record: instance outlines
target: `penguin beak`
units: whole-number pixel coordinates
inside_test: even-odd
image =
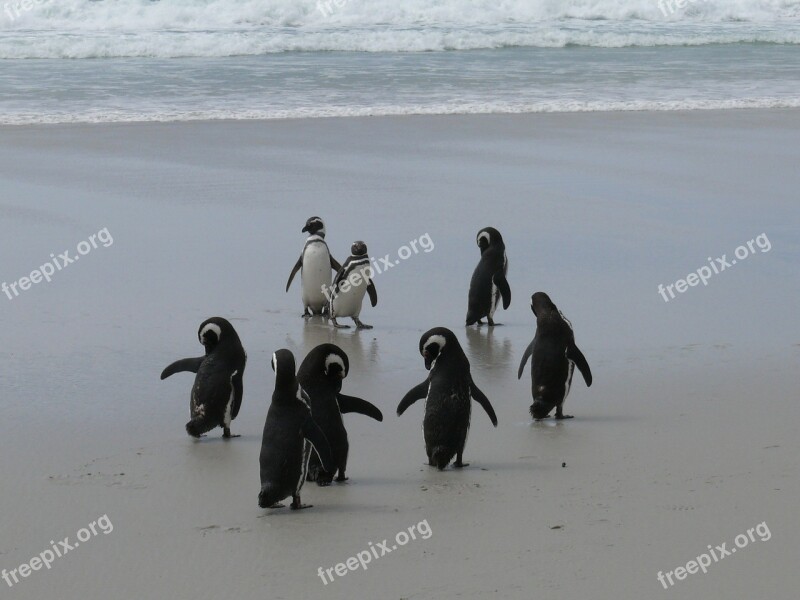
[[[426,370],[430,370],[432,365],[433,360],[428,352],[425,352],[423,355]]]
[[[300,231],[303,232],[309,232],[310,230],[308,225],[307,225]]]

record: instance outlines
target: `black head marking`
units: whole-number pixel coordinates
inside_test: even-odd
[[[296,378],[295,374],[296,368],[295,363],[295,359],[291,351],[287,349],[280,349],[273,354],[272,363],[272,368],[276,375],[276,389],[280,388],[296,386]]]
[[[424,359],[426,369],[430,370],[438,359],[442,356],[460,347],[454,333],[447,328],[439,327],[430,330],[421,337],[419,344],[419,350]]]
[[[351,247],[351,254],[354,256],[367,256],[367,246],[364,241],[354,241]]]
[[[488,248],[493,245],[500,244],[503,242],[502,237],[498,230],[492,227],[486,227],[479,231],[476,238],[476,242],[482,253]]]
[[[325,234],[325,226],[323,220],[317,216],[313,216],[308,219],[304,227],[301,231],[303,232],[307,232],[311,235],[319,235],[324,238]]]
[[[551,300],[547,294],[543,292],[535,292],[531,298],[531,308],[535,316],[543,315],[551,311],[556,311],[557,307]]]
[[[238,337],[232,325],[226,319],[219,317],[212,317],[203,322],[198,329],[198,339],[205,348],[207,353],[212,352],[222,343],[234,342]]]

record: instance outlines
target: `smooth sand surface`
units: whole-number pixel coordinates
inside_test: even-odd
[[[114,530],[97,536],[11,588],[0,580],[4,599],[200,598],[437,598],[592,599],[796,597],[798,580],[798,357],[800,111],[760,111],[331,119],[289,121],[22,127],[0,128],[0,279],[10,283],[106,227],[114,244],[98,248],[12,300],[0,294],[3,417],[0,432],[1,503],[0,568],[11,570],[105,514]],[[344,392],[369,399],[384,411],[384,423],[348,414],[351,482],[323,489],[311,483],[303,489],[310,511],[262,510],[257,507],[260,436],[275,378],[268,365],[273,350],[288,346],[298,357],[325,340],[340,344],[352,361]],[[302,225],[313,213],[324,217],[333,254],[343,261],[353,239],[365,239],[372,255],[380,257],[427,233],[435,245],[375,277],[380,302],[361,315],[375,330],[332,332],[322,321],[303,323],[298,283],[284,294],[285,281],[303,245]],[[474,379],[495,405],[498,429],[475,403],[463,470],[437,471],[423,465],[422,401],[396,418],[397,401],[427,374],[416,348],[422,332],[438,324],[454,329],[471,361]],[[195,332],[200,321],[215,314],[231,319],[249,353],[243,408],[232,429],[243,437],[224,442],[218,429],[198,443],[185,435],[191,374],[158,381],[161,369],[176,358],[201,355]],[[596,380],[590,389],[577,377],[565,409],[575,420],[531,423],[529,371],[517,381],[517,365],[535,330],[528,298],[545,290],[571,321]],[[473,236],[487,224],[499,228],[506,240],[513,300],[495,330],[463,328],[469,279],[479,257]],[[672,570],[765,521],[771,534],[665,591],[655,574]],[[665,304],[656,286],[673,282],[763,233],[772,244]],[[329,568],[425,519],[433,532],[325,586],[317,567]]]

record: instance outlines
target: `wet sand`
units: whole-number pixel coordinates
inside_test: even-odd
[[[0,294],[3,315],[2,388],[5,409],[0,447],[3,488],[0,568],[10,570],[106,514],[114,526],[6,591],[9,598],[156,598],[526,598],[543,593],[554,598],[743,597],[791,597],[796,590],[798,462],[798,258],[798,110],[297,120],[293,121],[9,127],[0,129],[0,280],[11,283],[105,227],[114,239],[11,300]],[[303,488],[308,511],[263,511],[257,507],[259,442],[274,379],[268,363],[274,350],[287,346],[298,356],[328,340],[342,346],[352,362],[343,392],[366,398],[383,409],[383,424],[358,415],[346,416],[351,446],[347,485]],[[361,315],[375,330],[334,332],[321,320],[302,320],[298,280],[287,295],[283,287],[303,244],[302,225],[314,213],[325,218],[331,251],[342,262],[353,239],[365,239],[373,256],[397,259],[398,249],[428,233],[435,248],[413,254],[375,279],[380,302]],[[471,361],[474,379],[496,407],[498,429],[475,403],[463,470],[439,472],[424,466],[421,401],[398,419],[393,411],[405,392],[427,376],[417,346],[421,333],[438,324],[454,330]],[[212,314],[231,319],[248,353],[243,409],[232,428],[243,438],[224,442],[220,429],[198,443],[185,435],[191,374],[158,381],[161,369],[176,358],[200,355],[196,326]],[[517,381],[517,365],[535,330],[528,298],[545,290],[571,321],[596,380],[589,389],[577,378],[565,408],[573,421],[531,423],[529,371]],[[504,233],[513,303],[494,330],[463,328],[469,278],[478,258],[474,234],[488,224]],[[655,574],[673,569],[765,521],[772,534],[664,591]],[[432,532],[324,586],[317,573],[425,520]],[[772,244],[666,303],[657,291],[764,233]]]

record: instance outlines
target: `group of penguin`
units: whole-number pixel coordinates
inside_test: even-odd
[[[306,479],[323,486],[345,481],[349,444],[342,414],[359,413],[382,422],[382,411],[366,400],[341,394],[342,382],[350,370],[346,352],[330,342],[312,348],[297,370],[293,352],[282,348],[272,355],[272,368],[277,377],[263,432],[260,459],[261,486],[258,500],[260,508],[278,508],[291,496],[291,509],[310,508],[301,502],[300,492]],[[421,335],[418,348],[430,375],[406,394],[397,407],[398,417],[417,400],[425,399],[423,430],[428,464],[442,470],[455,458],[455,468],[464,467],[463,454],[470,423],[472,398],[481,405],[496,428],[498,419],[488,398],[476,385],[470,373],[470,363],[453,331],[438,326]],[[196,438],[220,426],[225,438],[233,438],[231,423],[237,416],[243,399],[243,377],[247,356],[235,329],[227,319],[213,316],[199,325],[198,338],[205,350],[204,356],[178,360],[163,370],[161,380],[181,371],[197,374],[191,391],[190,420],[186,425],[187,434]],[[288,280],[287,292],[297,271],[301,271],[303,316],[326,315],[339,327],[335,317],[351,317],[358,328],[370,328],[358,319],[364,296],[368,292],[374,307],[378,298],[371,276],[366,245],[361,241],[353,242],[351,255],[342,266],[329,253],[323,220],[316,216],[309,219],[302,231],[310,234]],[[589,387],[593,379],[587,360],[576,344],[572,326],[545,292],[536,292],[530,300],[537,325],[535,337],[525,351],[519,366],[518,379],[531,358],[532,398],[530,413],[536,421],[547,417],[556,408],[555,419],[572,418],[562,412],[576,365]],[[501,300],[506,310],[512,298],[507,278],[508,262],[501,234],[492,227],[479,230],[476,241],[482,255],[471,279],[466,325],[494,325],[493,316]],[[359,273],[356,285],[352,273]]]

